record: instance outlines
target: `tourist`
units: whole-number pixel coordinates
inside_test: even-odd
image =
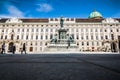
[[[21,55],[23,52],[24,51],[26,55],[26,47],[24,42],[23,47],[21,51]]]
[[[14,44],[12,49],[14,50],[12,50],[13,54],[15,54],[16,48],[16,46]]]
[[[2,49],[1,54],[5,54],[5,43],[2,44]]]

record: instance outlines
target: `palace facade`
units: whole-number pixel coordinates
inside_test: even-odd
[[[103,18],[101,14],[99,12],[95,11],[93,11],[89,16],[88,18],[83,18],[85,19],[79,18],[63,18],[64,20],[64,28],[68,29],[68,31],[67,33],[71,35],[74,40],[75,40],[79,50],[79,52],[86,52],[84,51],[93,52],[119,52],[120,48],[120,18]],[[26,52],[29,53],[35,53],[46,52],[46,48],[53,37],[54,38],[57,34],[58,36],[58,30],[60,27],[60,18],[49,18],[41,19],[43,18],[34,19],[36,18],[32,19],[10,18],[1,18],[0,21],[0,48],[2,44],[5,43],[5,47],[6,53],[11,51],[13,44],[16,46],[16,51],[17,53],[21,52],[21,50],[24,42],[26,45]]]

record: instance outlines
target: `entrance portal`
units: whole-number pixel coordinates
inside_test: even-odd
[[[7,52],[12,52],[13,44],[15,43],[11,42],[10,41],[9,46],[8,50],[10,50]]]

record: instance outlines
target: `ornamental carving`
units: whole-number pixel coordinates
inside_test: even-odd
[[[20,19],[16,18],[11,18],[7,20],[6,23],[22,23],[22,21]]]
[[[106,19],[101,22],[104,23],[119,23],[119,21],[115,19],[111,18],[106,18]]]

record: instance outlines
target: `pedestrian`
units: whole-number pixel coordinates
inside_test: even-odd
[[[26,54],[26,46],[24,42],[21,52],[22,55],[24,50],[25,54]]]
[[[1,54],[5,54],[5,43],[2,44],[2,49]]]
[[[12,49],[14,50],[12,50],[13,54],[15,54],[16,48],[16,46],[14,44]]]

